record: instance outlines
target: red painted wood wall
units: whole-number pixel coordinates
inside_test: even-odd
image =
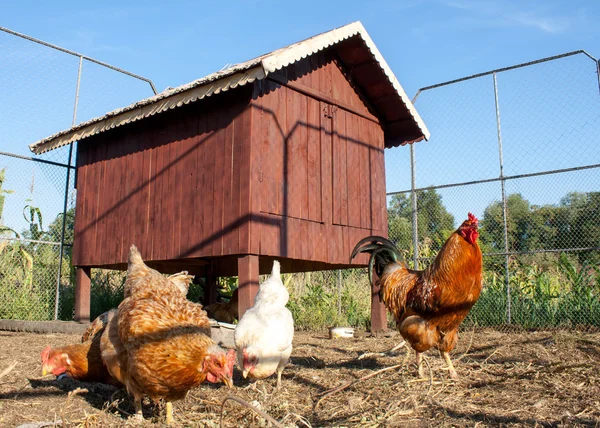
[[[383,130],[358,89],[353,87],[332,52],[322,52],[283,69],[273,80],[264,80],[97,135],[78,144],[77,199],[73,262],[77,266],[114,266],[126,263],[129,245],[136,244],[146,260],[163,261],[251,254],[347,266],[351,249],[358,240],[370,234],[387,235]]]

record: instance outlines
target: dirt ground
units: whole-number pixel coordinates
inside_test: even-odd
[[[387,351],[400,341],[399,335],[383,338],[341,339],[329,340],[325,333],[296,333],[292,362],[284,372],[283,389],[275,391],[275,377],[251,384],[236,371],[234,389],[204,384],[190,392],[185,400],[173,403],[176,426],[219,426],[223,400],[228,396],[235,396],[252,403],[285,426],[328,427],[365,426],[600,426],[600,334],[569,332],[536,332],[502,333],[492,330],[467,331],[462,332],[459,345],[453,354],[460,380],[451,381],[437,351],[428,352],[426,362],[427,378],[419,379],[414,362],[414,353],[402,348],[397,356],[376,356],[358,359],[361,353]],[[66,378],[57,381],[52,375],[41,378],[40,351],[48,344],[55,346],[79,341],[78,335],[0,332],[0,427],[15,427],[28,423],[46,422],[60,426],[140,426],[128,418],[134,407],[125,392],[109,386],[82,383]],[[264,419],[236,401],[228,400],[223,411],[223,426],[268,426]],[[164,424],[164,409],[146,402],[144,406],[145,425]],[[337,392],[332,389],[399,363],[400,367],[378,373]],[[15,362],[15,368],[3,374]]]

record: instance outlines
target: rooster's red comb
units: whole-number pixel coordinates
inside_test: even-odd
[[[475,215],[470,212],[468,214],[468,219],[471,221],[476,223],[477,225],[478,223],[478,219]]]

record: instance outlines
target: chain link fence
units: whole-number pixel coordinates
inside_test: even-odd
[[[389,232],[410,265],[423,268],[433,259],[451,232],[472,212],[480,218],[480,244],[484,253],[484,290],[466,325],[536,328],[588,328],[600,325],[600,181],[600,87],[597,60],[580,51],[420,89],[414,102],[433,136],[430,141],[386,151],[386,171]],[[0,28],[0,89],[8,101],[0,106],[2,125],[0,144],[0,226],[0,318],[31,319],[72,319],[74,279],[70,264],[74,200],[73,173],[74,158],[67,148],[52,151],[34,161],[26,156],[28,143],[151,94],[148,81],[80,55],[52,47]],[[283,279],[290,292],[290,306],[298,328],[315,330],[333,325],[368,327],[370,320],[370,291],[366,269],[286,274]],[[122,297],[123,273],[94,269],[92,273],[92,318],[117,305]],[[227,299],[237,284],[235,278],[221,278],[220,294]],[[202,278],[190,288],[189,298],[202,301]]]
[[[431,132],[431,140],[406,148],[393,149],[386,154],[386,165],[390,237],[403,249],[414,265],[424,267],[434,257],[450,232],[462,222],[470,211],[479,216],[481,229],[480,244],[484,253],[484,289],[480,299],[468,318],[468,323],[486,326],[520,326],[524,328],[587,328],[600,326],[600,152],[600,84],[597,61],[582,50],[421,89],[415,98],[415,105]]]
[[[96,60],[4,28],[0,27],[0,152],[0,319],[44,320],[61,319],[70,320],[73,316],[74,279],[70,264],[75,200],[75,146],[64,147],[34,158],[30,156],[28,144],[116,108],[156,93],[150,81]],[[110,278],[116,274],[99,271],[94,274],[98,284],[113,284],[118,281]]]

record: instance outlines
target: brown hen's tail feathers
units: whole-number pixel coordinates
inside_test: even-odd
[[[381,277],[387,266],[391,264],[397,264],[403,257],[397,247],[389,240],[380,236],[369,236],[359,241],[354,248],[351,255],[350,262],[358,255],[361,253],[365,253],[370,254],[369,265],[368,270],[370,283],[372,281],[372,272],[374,267],[377,275]]]
[[[136,246],[132,244],[130,248],[129,257],[129,266],[139,264],[144,264],[143,260],[139,251]]]

